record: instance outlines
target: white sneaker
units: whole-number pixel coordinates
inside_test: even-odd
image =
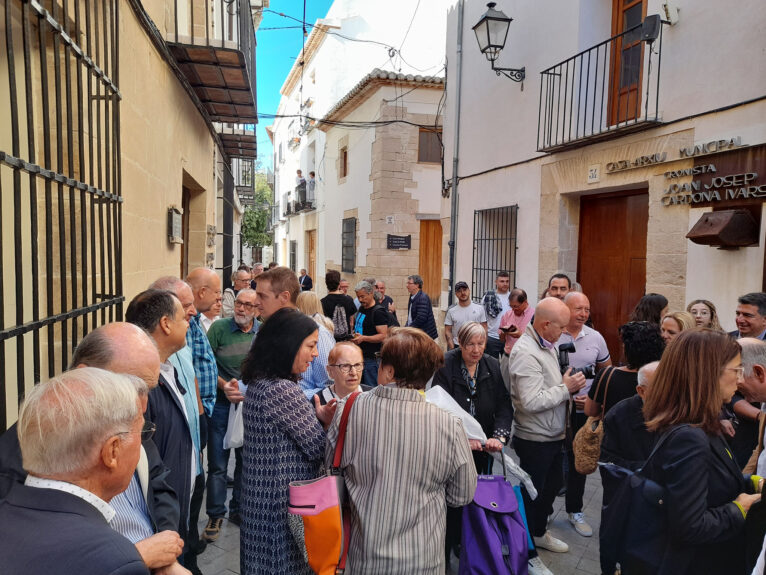
[[[569,521],[572,525],[578,534],[584,537],[591,537],[593,533],[591,526],[585,521],[583,512],[579,512],[577,513],[569,513],[568,516]]]
[[[528,571],[529,575],[553,575],[553,573],[546,567],[542,561],[539,556],[538,557],[530,558],[528,562]]]
[[[569,548],[565,542],[553,536],[550,531],[546,531],[543,537],[535,537],[534,540],[535,546],[552,552],[561,553],[568,552]]]

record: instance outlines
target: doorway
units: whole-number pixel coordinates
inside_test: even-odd
[[[189,272],[189,255],[190,223],[191,190],[184,185],[182,188],[182,238],[183,242],[181,246],[180,277],[185,279]]]
[[[578,260],[578,280],[591,303],[591,316],[594,328],[600,332],[606,340],[613,362],[617,363],[622,355],[618,331],[619,326],[627,322],[631,311],[645,292],[646,276],[646,241],[648,217],[648,194],[644,189],[614,194],[604,194],[581,198],[580,213]]]
[[[310,230],[306,232],[306,244],[307,248],[306,261],[307,272],[316,286],[317,281],[316,274],[316,230]]]
[[[441,220],[420,220],[419,272],[423,280],[423,290],[430,298],[433,306],[438,306],[441,293],[441,278],[442,233]]]

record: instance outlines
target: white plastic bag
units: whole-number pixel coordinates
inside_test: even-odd
[[[223,449],[229,449],[242,447],[244,442],[244,429],[242,413],[242,403],[232,404],[230,406],[227,428],[223,441]]]
[[[242,410],[243,412],[243,402],[230,405],[227,428],[223,441],[223,449],[229,449],[242,447],[244,442],[244,428]],[[246,395],[246,387],[242,381],[238,381],[240,392]]]
[[[440,386],[433,386],[425,392],[427,401],[447,411],[461,420],[468,439],[478,439],[482,444],[486,443],[487,438],[478,421],[465,410],[461,408],[455,400]],[[490,453],[498,462],[502,463],[504,458],[506,470],[519,479],[532,499],[536,499],[538,493],[532,482],[531,477],[507,454],[503,452]]]

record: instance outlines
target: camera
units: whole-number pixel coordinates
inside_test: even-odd
[[[569,354],[576,352],[576,348],[573,342],[569,342],[560,345],[558,348],[558,358],[560,366],[560,370],[562,375],[566,373],[570,366],[569,358]],[[594,363],[580,368],[573,368],[571,374],[582,373],[586,379],[595,379],[596,369]]]

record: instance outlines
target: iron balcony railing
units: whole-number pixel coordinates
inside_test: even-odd
[[[659,95],[662,48],[662,25],[659,26],[659,36],[652,42],[642,41],[642,23],[577,54],[541,72],[541,84],[538,122],[537,151],[553,151],[611,137],[616,134],[642,129],[660,122]]]
[[[166,39],[179,66],[204,105],[213,121],[252,124],[257,122],[255,101],[256,87],[256,47],[251,4],[250,0],[170,0],[172,12]]]

